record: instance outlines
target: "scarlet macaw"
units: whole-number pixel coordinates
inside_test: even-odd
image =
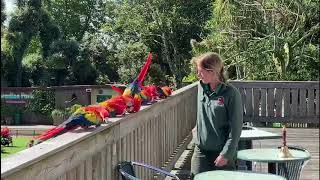
[[[86,128],[93,125],[98,126],[104,122],[109,116],[109,112],[103,106],[99,105],[88,105],[90,106],[82,107],[78,108],[68,119],[61,124],[56,127],[50,129],[46,131],[33,139],[38,140],[37,144],[53,137],[57,136],[66,132],[78,128],[76,127],[81,127]]]
[[[81,127],[86,128],[93,125],[98,126],[106,120],[107,118],[125,114],[125,111],[131,113],[139,111],[142,103],[148,103],[153,101],[158,98],[164,98],[170,95],[172,90],[168,87],[158,87],[153,85],[149,86],[143,86],[142,84],[145,76],[150,66],[152,57],[150,52],[149,53],[145,64],[142,68],[139,74],[135,80],[131,83],[123,90],[112,85],[112,89],[119,93],[119,95],[111,98],[111,99],[101,102],[95,105],[91,105],[84,107],[79,108],[64,122],[56,127],[50,129],[34,139],[39,143],[68,131]]]

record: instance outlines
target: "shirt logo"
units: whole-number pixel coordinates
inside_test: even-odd
[[[220,105],[224,105],[224,97],[219,97],[218,100],[217,104]]]

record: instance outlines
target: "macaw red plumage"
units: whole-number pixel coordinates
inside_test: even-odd
[[[105,119],[109,118],[109,112],[103,106],[99,105],[88,105],[90,106],[82,107],[78,108],[68,119],[61,124],[56,127],[50,129],[46,131],[33,139],[38,140],[38,143],[42,142],[46,140],[59,135],[66,132],[78,128],[76,127],[81,127],[86,128],[93,125],[98,126],[103,123]]]
[[[111,86],[114,91],[118,92],[118,95],[97,104],[79,108],[64,122],[56,127],[50,129],[39,136],[35,138],[39,143],[68,131],[81,127],[86,128],[93,125],[98,126],[105,121],[108,117],[114,117],[118,115],[124,115],[126,111],[132,113],[139,111],[142,103],[149,103],[154,101],[159,98],[164,98],[171,95],[172,90],[168,87],[158,87],[154,85],[147,86],[143,86],[143,81],[146,74],[150,66],[152,57],[151,53],[149,53],[146,62],[142,68],[139,74],[135,80],[131,83],[123,90],[117,87]]]
[[[128,106],[126,110],[130,113],[133,113],[139,111],[143,100],[142,99],[141,93],[143,85],[142,87],[142,85],[144,78],[149,68],[151,63],[152,57],[151,53],[149,51],[148,56],[146,62],[143,67],[142,67],[140,72],[137,77],[138,78],[135,78],[133,82],[128,85],[125,89],[126,90],[121,90],[121,89],[114,86],[112,86],[113,91],[114,90],[124,97],[131,99],[132,104],[127,104]]]
[[[150,85],[148,86],[144,86],[141,92],[141,94],[143,101],[144,104],[148,103],[152,103],[153,102],[157,99],[158,95],[159,95],[157,91],[157,87],[154,85]]]
[[[112,89],[117,92],[120,96],[124,98],[127,106],[126,107],[127,112],[131,113],[139,111],[141,106],[141,98],[139,94],[134,94],[134,96],[130,95],[132,94],[123,95],[124,92],[125,91],[117,87],[113,86],[112,85]]]
[[[167,86],[162,86],[164,87],[157,87],[157,91],[159,96],[159,98],[165,98],[171,95],[172,93],[172,88],[171,88]]]
[[[151,53],[149,52],[146,63],[145,63],[136,79],[131,83],[130,83],[124,91],[122,95],[124,96],[128,96],[130,95],[134,97],[135,94],[139,94],[141,92],[142,88],[142,84],[145,76],[150,66],[152,57]]]
[[[133,100],[128,97],[120,96],[120,95],[99,103],[101,106],[105,108],[109,112],[110,116],[111,117],[115,117],[117,115],[122,115],[124,114],[126,109],[128,105],[132,104],[134,102],[132,102]]]

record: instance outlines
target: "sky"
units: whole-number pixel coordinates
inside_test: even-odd
[[[16,5],[16,0],[4,0],[5,4],[5,11],[7,15],[7,20],[4,22],[4,26],[5,25],[7,26],[11,16],[9,15],[12,13],[13,13],[15,7],[16,7],[15,3]]]

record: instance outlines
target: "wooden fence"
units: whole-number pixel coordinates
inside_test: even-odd
[[[175,91],[173,95],[150,106],[143,106],[142,110],[136,113],[130,114],[120,118],[110,118],[110,123],[91,130],[86,130],[78,129],[72,132],[69,132],[20,152],[10,157],[1,160],[1,178],[5,180],[40,180],[47,179],[80,180],[103,179],[112,180],[119,179],[116,166],[120,161],[127,160],[131,160],[146,163],[169,170],[171,169],[186,147],[192,138],[191,129],[195,126],[196,112],[196,107],[195,109],[197,89],[196,83]],[[138,175],[144,179],[151,179],[154,175],[142,169],[137,169]]]
[[[239,88],[242,98],[245,113],[244,118],[245,121],[252,122],[258,124],[262,122],[272,123],[272,122],[296,124],[309,124],[307,123],[319,124],[319,81],[313,81],[308,82],[286,81],[232,81],[232,84]]]

